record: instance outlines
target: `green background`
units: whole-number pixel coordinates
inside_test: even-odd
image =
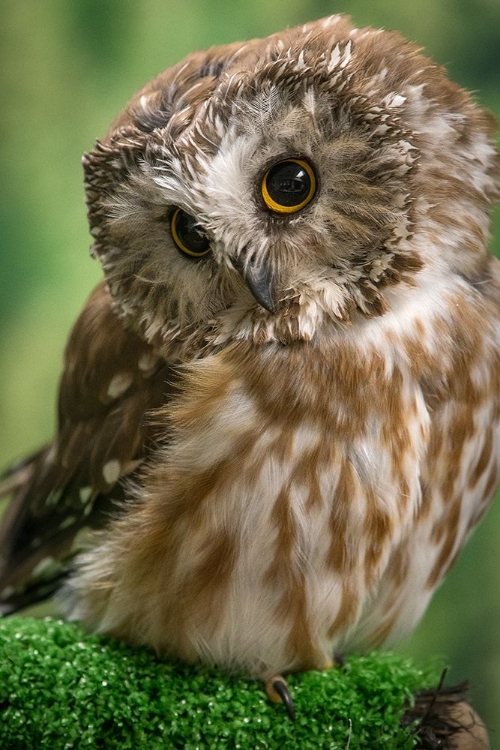
[[[351,13],[355,23],[396,29],[425,47],[430,56],[447,66],[453,79],[477,93],[477,99],[500,117],[500,0],[346,0],[342,3],[324,0],[109,0],[1,0],[0,13],[0,466],[5,464],[48,439],[54,430],[55,396],[63,348],[69,328],[101,272],[89,256],[80,159],[130,97],[147,80],[194,49],[259,36],[335,12]],[[492,747],[500,747],[500,504],[495,504],[433,601],[421,626],[402,650],[419,658],[444,654],[453,666],[450,679],[471,678],[475,704],[492,732]],[[500,213],[496,211],[494,251],[500,256]]]

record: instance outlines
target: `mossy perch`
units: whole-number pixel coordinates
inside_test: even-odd
[[[388,653],[350,657],[342,669],[291,675],[289,681],[297,711],[296,723],[290,722],[282,706],[269,704],[258,682],[199,667],[192,667],[158,660],[148,649],[133,649],[120,642],[85,633],[79,626],[55,620],[14,617],[0,621],[0,747],[5,750],[92,748],[135,749],[255,748],[356,750],[362,749],[470,747],[464,744],[432,744],[437,737],[428,720],[440,701],[434,701],[435,690],[415,701],[415,694],[438,684],[440,671],[436,667],[420,668],[407,659]],[[455,743],[458,737],[476,742],[470,748],[485,748],[467,731],[458,735],[452,731]]]

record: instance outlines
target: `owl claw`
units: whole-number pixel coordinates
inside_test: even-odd
[[[280,674],[269,679],[266,683],[265,689],[270,700],[275,703],[282,702],[285,707],[289,717],[293,721],[295,721],[295,710],[293,701],[287,684],[285,680]]]

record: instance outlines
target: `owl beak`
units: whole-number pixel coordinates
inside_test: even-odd
[[[248,288],[258,303],[270,313],[276,312],[276,304],[273,299],[273,280],[272,275],[268,267],[264,263],[257,264],[251,260],[245,264],[238,258],[232,258],[233,265],[243,278]]]

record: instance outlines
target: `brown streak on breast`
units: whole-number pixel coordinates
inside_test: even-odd
[[[468,487],[471,491],[478,483],[486,471],[491,459],[493,444],[493,431],[491,425],[485,433],[483,447],[476,463],[472,468],[469,476]]]
[[[284,593],[276,610],[276,615],[279,620],[292,623],[286,640],[288,651],[300,666],[301,669],[309,669],[323,667],[324,658],[313,642],[309,626],[307,608],[307,585],[303,574],[299,573],[296,579]]]
[[[394,523],[388,514],[379,505],[373,487],[367,488],[366,502],[365,535],[366,541],[366,546],[364,562],[364,568],[365,582],[368,588],[373,583],[377,569],[378,564],[387,546],[387,541],[393,533]]]
[[[287,638],[288,650],[303,668],[310,668],[318,665],[318,654],[313,642],[308,624],[306,592],[307,588],[303,572],[299,570],[294,555],[297,544],[296,525],[291,506],[289,487],[279,493],[273,508],[271,518],[277,530],[277,535],[274,558],[264,580],[283,591],[276,609],[276,619],[284,625],[284,631],[291,622]]]
[[[326,563],[335,571],[343,575],[349,575],[356,563],[356,545],[349,532],[350,524],[350,515],[348,509],[352,498],[361,492],[359,481],[351,461],[345,459],[341,465],[339,477],[331,508],[329,520],[330,544]]]
[[[241,470],[242,460],[249,446],[247,441],[236,441],[232,456],[202,471],[165,465],[146,476],[147,494],[135,519],[135,528],[128,527],[130,549],[126,551],[135,562],[129,573],[130,579],[137,578],[137,587],[143,589],[145,579],[155,586],[153,599],[157,602],[155,615],[163,631],[170,633],[169,640],[176,643],[175,653],[190,661],[195,657],[189,641],[189,627],[201,619],[210,628],[215,629],[225,613],[225,606],[237,556],[238,546],[231,532],[215,521],[217,517],[224,519],[223,509],[218,515],[214,511],[214,504],[224,505],[227,487],[233,484]],[[199,538],[198,530],[203,530],[203,537],[192,549],[197,561],[191,570],[189,564],[189,543]],[[148,538],[147,546],[139,545],[144,533]],[[128,524],[126,516],[120,523]],[[175,612],[171,609],[175,601]]]
[[[342,589],[342,593],[339,608],[336,616],[329,628],[327,634],[329,638],[334,638],[336,633],[348,627],[353,621],[357,611],[359,600],[355,593],[355,588],[344,582]]]
[[[386,573],[393,580],[396,587],[399,588],[403,583],[406,580],[410,565],[410,561],[408,551],[405,545],[399,545],[393,552],[388,563]]]
[[[441,522],[445,527],[444,541],[439,555],[427,580],[427,587],[432,590],[445,573],[447,561],[449,563],[457,539],[461,512],[461,498],[455,499],[448,514],[441,518]]]
[[[367,419],[374,402],[378,376],[383,374],[383,365],[378,356],[361,357],[358,350],[344,342],[333,351],[325,352],[305,342],[287,347],[268,345],[268,354],[256,362],[252,348],[245,344],[230,353],[235,369],[244,374],[246,389],[255,399],[260,411],[276,424],[284,423],[291,428],[296,428],[305,423],[313,423],[335,435],[337,439],[348,438],[358,434]],[[348,420],[336,418],[336,404],[351,415]],[[367,393],[366,397],[360,398],[360,393]]]
[[[370,639],[370,643],[371,647],[376,648],[380,647],[388,638],[398,619],[398,611],[394,612],[390,612],[384,616],[380,623],[373,633]]]
[[[320,462],[321,449],[319,447],[305,454],[299,465],[299,470],[302,476],[304,484],[308,491],[306,503],[306,511],[311,512],[313,509],[321,507],[322,501],[322,495],[318,477],[318,470]]]
[[[455,414],[448,427],[448,435],[447,440],[448,448],[446,462],[446,470],[442,487],[442,491],[443,501],[446,503],[450,502],[454,495],[454,490],[457,479],[457,470],[460,464],[464,451],[465,447],[470,440],[474,438],[476,428],[474,423],[472,405],[468,402],[455,404]]]
[[[186,610],[191,612],[191,617],[196,621],[196,612],[203,618],[203,623],[215,632],[215,631],[224,613],[226,597],[237,557],[237,548],[234,538],[225,530],[221,530],[216,534],[210,537],[200,552],[201,560],[183,583],[182,597]]]
[[[289,487],[293,484],[299,488],[303,488],[307,495],[305,506],[306,511],[310,512],[315,508],[321,507],[322,501],[322,495],[318,477],[318,472],[320,465],[326,465],[326,458],[325,453],[331,453],[322,446],[317,446],[310,449],[305,449],[303,453],[297,457],[289,482]]]
[[[277,530],[276,547],[273,561],[271,566],[267,573],[266,578],[270,580],[282,579],[284,577],[288,578],[288,571],[296,537],[296,526],[291,507],[289,492],[288,487],[281,490],[274,504],[271,516],[271,520]]]
[[[429,516],[432,509],[432,495],[429,487],[423,479],[421,481],[421,500],[417,510],[415,518],[416,522],[421,523],[426,520]]]

